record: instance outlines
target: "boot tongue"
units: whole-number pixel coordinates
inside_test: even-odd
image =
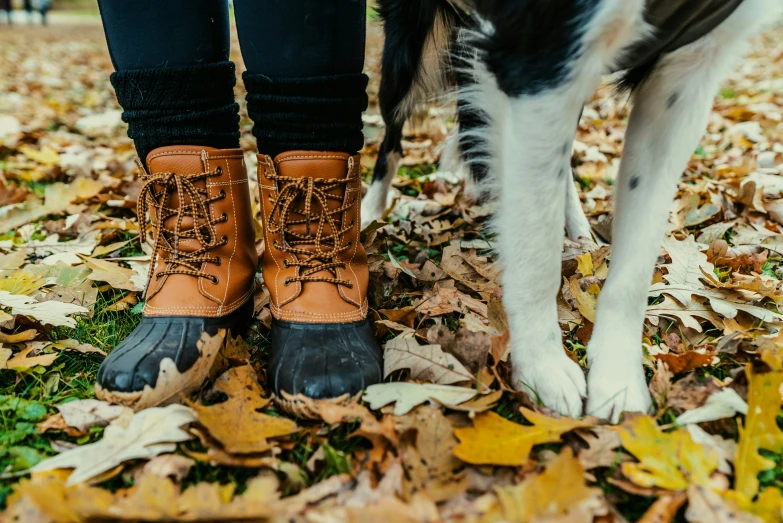
[[[150,152],[147,158],[148,171],[150,175],[162,173],[177,173],[185,178],[205,172],[206,167],[204,159],[205,154],[217,149],[199,146],[170,146],[156,149]],[[203,247],[196,239],[180,239],[178,247],[181,252],[193,252]],[[173,187],[169,187],[169,194],[164,206],[169,209],[179,209],[181,196]],[[180,226],[180,231],[184,232],[192,229],[194,222],[192,217],[183,215]],[[163,227],[169,231],[175,231],[177,216],[171,216],[162,223]],[[202,190],[206,189],[206,180],[202,178],[192,183],[197,189]],[[199,202],[192,202],[187,195],[185,204],[195,204]],[[157,184],[156,192],[160,191],[163,187]],[[150,213],[155,214],[155,210],[151,209]]]

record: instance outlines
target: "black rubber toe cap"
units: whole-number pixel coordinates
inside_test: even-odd
[[[282,390],[290,394],[302,394],[311,398],[333,398],[348,393],[353,395],[382,380],[383,366],[381,352],[368,320],[351,323],[322,323],[316,324],[296,323],[273,320],[271,331],[271,357],[269,375],[273,389],[278,396]]]
[[[98,371],[97,383],[105,391],[126,393],[142,391],[146,384],[155,389],[162,359],[169,358],[175,363],[179,372],[184,373],[194,365],[200,356],[197,343],[203,331],[213,335],[222,327],[237,333],[247,326],[252,310],[252,301],[230,315],[218,318],[177,317],[143,317],[141,322],[132,333],[115,348],[104,361]]]

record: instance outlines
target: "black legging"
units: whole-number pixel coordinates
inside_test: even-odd
[[[248,93],[248,111],[255,124],[254,131],[261,153],[274,154],[291,149],[343,150],[354,153],[361,148],[361,111],[366,105],[364,63],[366,0],[234,0],[240,46],[247,71],[244,78]],[[112,78],[129,130],[142,158],[155,146],[179,144],[208,145],[219,147],[237,146],[238,138],[229,57],[230,40],[228,0],[98,0],[112,62],[117,71]]]
[[[248,71],[274,77],[304,77],[362,73],[364,58],[366,0],[234,0],[237,28],[244,62]],[[98,0],[112,60],[116,70],[124,70],[191,65],[228,60],[230,42],[228,1],[224,0]]]

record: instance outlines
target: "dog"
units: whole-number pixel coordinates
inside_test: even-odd
[[[370,187],[360,210],[366,224],[382,216],[386,208],[389,188],[401,155],[402,126],[417,105],[457,85],[458,146],[477,194],[493,200],[498,208],[490,224],[497,233],[497,255],[503,270],[504,303],[509,322],[513,387],[532,393],[545,405],[573,418],[585,413],[616,422],[624,411],[648,412],[652,405],[642,364],[641,340],[648,290],[678,180],[704,133],[715,94],[734,62],[744,54],[747,41],[768,20],[776,20],[783,10],[781,0],[378,0],[385,33],[379,101],[387,128]],[[571,239],[592,235],[571,176],[571,149],[582,108],[606,73],[618,73],[618,85],[629,92],[633,102],[615,194],[611,268],[599,299],[596,322],[588,348],[588,376],[563,350],[556,306],[564,232]]]

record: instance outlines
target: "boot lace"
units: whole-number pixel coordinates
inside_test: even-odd
[[[223,189],[217,196],[209,197],[206,188],[197,187],[196,182],[222,174],[222,168],[218,167],[213,171],[186,175],[170,172],[163,172],[151,174],[142,169],[141,179],[144,183],[138,198],[137,211],[140,222],[140,242],[146,241],[147,212],[153,208],[156,223],[152,222],[151,213],[149,221],[153,225],[154,235],[153,253],[161,255],[161,261],[168,266],[156,274],[156,280],[171,274],[181,274],[210,279],[215,285],[218,278],[201,270],[203,263],[221,264],[220,258],[209,256],[208,252],[229,242],[227,237],[217,238],[216,224],[225,222],[229,219],[225,213],[213,220],[209,211],[209,204],[227,197]],[[193,251],[180,251],[179,244],[182,239],[196,239],[201,247]],[[176,215],[176,220],[173,230],[163,226],[166,220]],[[193,227],[183,230],[182,224],[184,218],[193,218]],[[169,206],[169,200],[175,193],[178,197],[179,202],[176,208]],[[147,277],[148,282],[154,272],[155,264],[153,259]]]
[[[268,232],[280,234],[280,244],[275,239],[273,247],[279,250],[295,254],[296,261],[284,260],[284,267],[300,267],[297,275],[285,279],[284,286],[294,282],[325,282],[352,288],[354,284],[347,280],[338,278],[337,269],[345,269],[346,263],[338,260],[338,255],[351,247],[351,240],[344,244],[344,234],[354,226],[353,220],[342,228],[343,213],[356,203],[357,196],[342,204],[344,197],[328,193],[336,187],[346,186],[358,178],[357,173],[342,179],[300,178],[281,176],[273,172],[266,175],[268,179],[276,181],[279,189],[277,197],[270,197],[273,204],[268,225]],[[342,203],[339,207],[329,209],[328,200],[334,200]],[[320,205],[320,212],[314,214],[313,209],[314,200]],[[329,272],[332,277],[314,274],[324,270]],[[304,224],[304,235],[292,229],[296,226],[300,232]]]

